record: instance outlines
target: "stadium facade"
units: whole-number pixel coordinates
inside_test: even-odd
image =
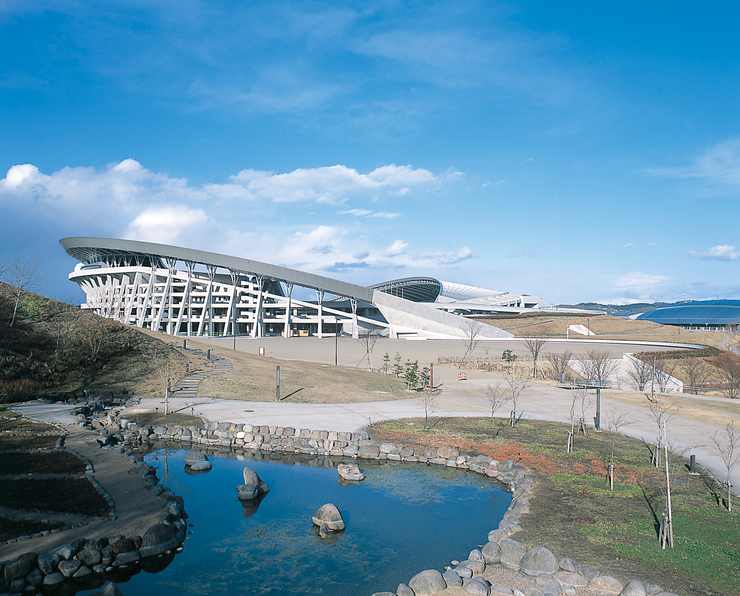
[[[678,326],[689,329],[724,330],[737,329],[740,325],[740,300],[705,300],[684,302],[662,306],[633,316],[636,320],[644,320],[666,325]]]
[[[497,291],[423,277],[401,279],[366,287],[267,263],[199,250],[138,241],[73,236],[59,241],[68,254],[79,261],[68,278],[79,284],[86,297],[85,308],[123,323],[179,336],[313,336],[324,337],[346,332],[356,338],[362,329],[378,329],[392,337],[456,338],[469,336],[473,327],[481,339],[511,337],[510,333],[489,325],[483,325],[464,317],[502,313],[518,313],[554,307],[540,298]],[[310,289],[316,299],[304,299]]]

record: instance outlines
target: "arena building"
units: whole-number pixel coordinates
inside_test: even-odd
[[[683,302],[662,306],[634,316],[636,320],[646,320],[665,325],[679,326],[687,329],[726,330],[737,330],[740,325],[740,300],[705,300]]]
[[[86,302],[82,307],[123,323],[179,336],[325,336],[346,333],[356,337],[365,329],[377,329],[391,337],[455,338],[469,336],[474,328],[480,339],[511,337],[509,332],[468,319],[464,316],[503,313],[518,313],[554,307],[537,296],[518,295],[424,277],[400,279],[366,287],[267,263],[204,251],[139,241],[73,236],[59,241],[68,254],[79,261],[69,276],[85,292]]]

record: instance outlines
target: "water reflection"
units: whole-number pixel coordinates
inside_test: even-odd
[[[269,457],[217,452],[208,452],[213,468],[206,474],[189,475],[184,464],[185,451],[169,449],[147,455],[147,462],[161,466],[160,477],[167,476],[170,488],[184,499],[192,529],[182,552],[158,571],[149,566],[120,586],[125,595],[155,593],[159,596],[248,593],[281,596],[290,594],[361,595],[384,590],[392,591],[423,568],[441,568],[453,559],[466,558],[471,549],[485,542],[488,530],[497,527],[510,502],[510,495],[487,477],[439,466],[358,460],[366,478],[362,483],[338,481],[337,465],[345,461],[339,458],[305,458],[275,454]],[[325,503],[335,503],[344,519],[347,530],[324,538],[319,537],[311,516]],[[243,481],[242,471],[246,465],[254,469],[270,488],[270,492],[250,502],[239,502],[236,489]]]

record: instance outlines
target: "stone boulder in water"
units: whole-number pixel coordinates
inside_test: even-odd
[[[348,464],[339,464],[338,468],[338,473],[341,478],[345,480],[354,481],[361,481],[365,479],[365,475],[360,471],[358,464],[354,463]]]
[[[334,532],[342,532],[346,527],[340,512],[335,505],[328,503],[319,508],[312,518],[313,524],[319,527],[319,534],[322,538],[327,536]]]
[[[270,490],[267,486],[260,478],[256,472],[249,467],[245,467],[243,471],[244,484],[237,487],[238,493],[238,498],[241,500],[249,500],[257,498],[261,495],[265,494]]]

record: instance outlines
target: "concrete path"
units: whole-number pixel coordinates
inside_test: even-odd
[[[424,406],[419,399],[337,404],[304,404],[227,400],[204,397],[190,398],[170,398],[170,410],[202,416],[205,420],[343,431],[360,431],[370,423],[383,420],[424,416]],[[259,347],[265,347],[269,357],[333,363],[336,349],[340,364],[356,365],[364,359],[364,352],[358,341],[341,337],[335,345],[334,339],[300,338],[267,338],[253,339],[239,338],[236,349],[257,354]],[[490,416],[490,406],[484,392],[486,385],[502,379],[486,372],[467,371],[467,380],[459,382],[457,368],[434,366],[435,385],[442,389],[435,403],[435,416],[475,417]],[[726,468],[711,446],[709,437],[724,430],[719,426],[674,415],[667,424],[669,440],[674,451],[686,456],[696,455],[697,463],[723,480],[726,476]],[[570,390],[533,382],[522,394],[517,408],[527,418],[565,422],[569,422],[572,394]],[[423,362],[435,362],[439,356],[462,356],[465,351],[464,342],[455,340],[423,341],[391,340],[382,338],[375,347],[374,358],[379,362],[384,352],[402,354],[403,359],[414,359]],[[624,414],[630,423],[621,430],[625,434],[655,444],[659,430],[646,407],[602,398],[602,427],[606,427],[606,415],[612,410],[618,414]],[[604,342],[597,344],[619,357],[623,353],[645,350],[643,342]],[[526,352],[519,340],[496,340],[489,343],[488,349],[497,354],[506,345]],[[62,417],[65,406],[46,406],[33,404],[19,408],[39,408],[43,416]],[[164,408],[163,400],[144,400],[130,411],[152,411],[155,407]],[[225,355],[234,344],[231,338],[214,338],[204,342],[224,348],[221,353]],[[594,345],[593,341],[580,340],[564,346],[575,351],[583,351]],[[733,486],[740,486],[740,465],[732,476]],[[548,342],[546,350],[563,349],[562,343]],[[507,418],[511,408],[508,403],[496,416]],[[595,411],[595,403],[590,406],[587,422],[592,424]],[[35,417],[31,410],[25,409],[26,416]],[[736,418],[740,421],[740,399]]]
[[[198,415],[208,420],[261,425],[344,431],[361,431],[371,422],[393,419],[424,416],[424,406],[420,399],[336,404],[305,404],[241,401],[209,398],[198,398],[191,400],[170,399],[170,408]],[[467,371],[467,381],[457,381],[457,369],[435,366],[435,380],[441,391],[436,401],[433,416],[472,417],[490,417],[490,405],[484,393],[486,385],[502,379],[485,372]],[[727,471],[720,458],[712,449],[709,436],[723,431],[722,427],[676,415],[668,421],[667,430],[673,451],[687,457],[692,454],[696,455],[697,463],[724,480]],[[519,400],[518,410],[524,414],[524,418],[568,422],[573,395],[571,390],[533,382],[523,393]],[[606,428],[607,415],[611,411],[625,415],[629,423],[622,428],[622,433],[654,445],[657,440],[658,429],[647,407],[630,404],[602,397],[602,428]],[[131,412],[152,410],[165,406],[161,400],[142,400],[141,404],[132,408]],[[587,423],[592,425],[595,414],[595,396],[592,392],[588,397],[592,402],[587,412]],[[511,405],[507,403],[496,417],[508,418]],[[733,484],[740,487],[740,468],[733,475]],[[738,417],[740,420],[740,403],[738,403]]]

